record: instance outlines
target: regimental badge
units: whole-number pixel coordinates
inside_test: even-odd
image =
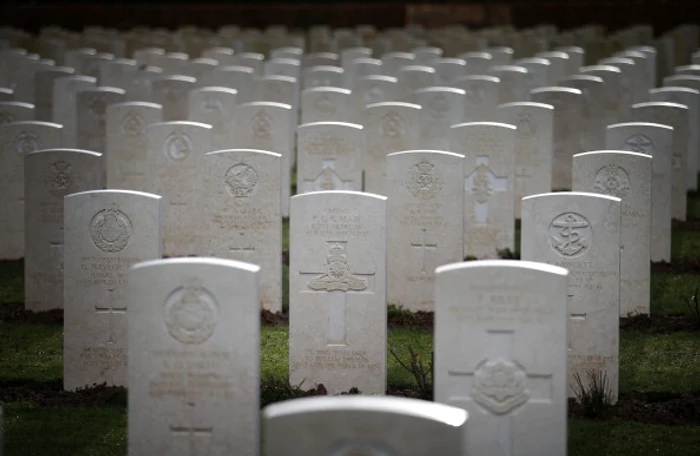
[[[131,237],[133,228],[130,220],[126,214],[120,210],[116,206],[96,212],[90,223],[89,232],[93,244],[100,250],[107,253],[118,253],[124,250],[127,246]]]
[[[408,172],[406,184],[409,191],[414,197],[423,200],[428,200],[434,198],[441,190],[443,186],[443,180],[441,176],[435,172],[434,165],[426,160],[422,160],[411,167]]]
[[[219,309],[216,300],[210,291],[203,287],[198,279],[190,279],[182,286],[174,290],[167,298],[165,304],[165,321],[169,334],[175,339],[184,344],[200,344],[205,342],[213,335],[217,325]]]

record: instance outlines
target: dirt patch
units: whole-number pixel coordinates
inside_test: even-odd
[[[274,313],[264,309],[261,312],[261,326],[284,326],[288,325],[288,315],[281,312]]]
[[[402,310],[394,311],[390,309],[388,313],[388,328],[391,329],[403,328],[418,329],[432,331],[434,326],[434,312],[428,312],[424,311],[412,312]]]
[[[632,393],[621,395],[616,405],[612,407],[606,420],[634,421],[648,424],[667,425],[691,425],[700,423],[700,393],[669,394],[665,393]],[[588,419],[582,407],[573,399],[569,399],[569,416],[573,418]]]
[[[700,331],[700,326],[697,319],[691,316],[670,316],[653,314],[650,316],[642,315],[624,318],[620,318],[620,330],[632,330],[650,334],[667,334],[682,331]]]
[[[289,262],[290,260],[289,251],[283,251],[282,254],[282,259],[283,265],[289,266],[290,263]]]
[[[692,220],[680,221],[674,219],[672,222],[672,230],[677,231],[700,231],[700,220]]]
[[[0,390],[0,403],[6,402],[25,401],[41,406],[103,406],[112,403],[126,403],[126,389],[122,387],[99,385],[74,391],[64,391],[61,384],[51,384],[34,387],[22,385],[12,386],[3,386]]]
[[[691,258],[693,259],[674,259],[671,263],[665,262],[654,262],[651,266],[651,271],[659,273],[680,274],[700,274],[700,259]]]
[[[63,325],[63,309],[58,309],[42,312],[34,312],[25,310],[23,303],[11,303],[0,305],[0,322],[15,323],[41,324],[50,325]]]

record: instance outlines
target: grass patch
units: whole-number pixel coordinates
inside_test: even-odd
[[[691,315],[686,301],[691,298],[700,286],[700,275],[692,274],[673,274],[656,272],[651,275],[651,310],[652,314],[682,315]]]
[[[677,230],[672,233],[672,240],[671,253],[672,259],[690,259],[697,258],[700,251],[700,231],[679,231]]]
[[[24,260],[0,260],[0,303],[24,303]]]

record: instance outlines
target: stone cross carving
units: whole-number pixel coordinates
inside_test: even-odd
[[[198,456],[199,452],[197,446],[197,438],[208,439],[212,438],[213,428],[211,427],[196,426],[194,416],[195,402],[187,402],[187,406],[189,410],[190,424],[189,426],[177,426],[171,425],[170,428],[172,436],[183,436],[188,438],[190,447],[190,456]]]
[[[255,247],[247,246],[249,247],[229,247],[229,250],[233,255],[236,259],[243,257],[248,258],[255,255],[255,251],[256,251]],[[243,237],[245,232],[239,232],[239,236]]]
[[[313,271],[299,272],[300,275],[308,275],[315,276],[303,287],[302,292],[313,292],[328,293],[329,309],[329,318],[327,330],[327,345],[347,345],[346,338],[346,309],[348,293],[373,293],[373,279],[376,272],[352,272],[347,260],[345,241],[330,241],[326,257],[327,261],[322,271]]]
[[[103,306],[95,305],[95,309],[98,314],[108,314],[108,329],[109,333],[108,340],[109,345],[114,343],[114,333],[113,314],[125,314],[127,309],[126,305],[119,307],[115,306],[115,301],[122,300],[114,295],[121,295],[121,289],[118,293],[115,288],[107,288],[108,296],[108,306]]]
[[[506,177],[499,177],[490,169],[488,161],[488,155],[478,155],[476,158],[476,166],[472,173],[465,177],[465,190],[473,197],[475,208],[475,218],[477,223],[486,223],[488,219],[488,204],[491,194],[495,191],[503,192],[508,190],[508,182]]]
[[[428,242],[427,229],[421,229],[422,237],[420,241],[415,242],[411,243],[411,247],[414,248],[421,249],[423,254],[422,267],[422,273],[423,275],[427,274],[427,253],[429,249],[433,250],[437,249],[437,243],[433,242]]]

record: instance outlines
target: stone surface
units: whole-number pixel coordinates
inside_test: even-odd
[[[234,126],[233,124],[236,106],[237,94],[237,90],[223,87],[203,87],[194,89],[189,92],[189,120],[206,124],[213,126],[211,132],[212,137],[211,150],[220,150],[234,147],[235,143],[234,136]]]
[[[359,192],[329,191],[294,196],[291,201],[290,250],[289,370],[291,383],[309,390],[322,383],[330,395],[357,388],[364,394],[386,394],[386,346],[387,342],[386,289],[386,197]]]
[[[362,124],[364,122],[365,108],[369,104],[394,101],[398,99],[398,81],[395,77],[379,75],[371,75],[356,79],[352,92],[352,111],[354,122]]]
[[[466,94],[464,90],[450,87],[428,87],[414,92],[412,101],[421,106],[420,115],[420,125],[418,147],[428,150],[437,150],[450,151],[450,146],[449,134],[451,126],[463,122],[465,118],[465,110]]]
[[[567,451],[567,335],[568,331],[567,298],[568,271],[563,268],[528,261],[491,260],[450,264],[437,268],[435,327],[435,401],[465,409],[470,414],[462,454],[501,455],[565,455]],[[469,350],[459,350],[454,347],[473,347]]]
[[[462,443],[468,415],[460,409],[422,400],[398,397],[383,397],[339,396],[335,397],[319,397],[296,399],[270,405],[263,410],[265,452],[267,456],[348,455],[394,455],[411,456],[464,454]]]
[[[95,88],[96,84],[96,79],[92,77],[78,75],[55,78],[54,82],[53,97],[53,109],[52,118],[54,122],[59,123],[63,126],[63,147],[70,148],[77,147],[77,120],[78,114],[76,100],[77,93],[81,91]]]
[[[647,102],[633,105],[631,110],[632,116],[637,122],[654,123],[671,126],[673,130],[671,161],[671,179],[672,183],[671,196],[671,215],[673,219],[686,220],[687,207],[686,178],[687,155],[689,135],[689,110],[687,106],[674,103],[662,102]]]
[[[573,191],[597,193],[621,198],[621,226],[620,277],[620,316],[624,318],[635,314],[650,314],[651,272],[650,267],[652,174],[652,156],[633,152],[611,151],[597,151],[574,155],[573,164]]]
[[[488,72],[500,79],[499,90],[498,103],[507,103],[521,101],[529,101],[530,97],[531,83],[531,77],[526,67],[512,65],[495,65]]]
[[[464,155],[464,244],[463,254],[481,259],[498,257],[498,251],[504,249],[515,250],[515,208],[515,156],[516,126],[508,124],[491,122],[476,122],[454,125],[450,134],[452,150]]]
[[[116,103],[123,102],[125,97],[125,91],[117,88],[99,87],[92,89],[88,89],[81,91],[76,94],[76,103],[77,115],[76,119],[77,147],[84,150],[90,150],[102,153],[106,152],[106,135],[107,109],[109,105]]]
[[[162,238],[162,197],[150,194],[123,190],[97,190],[68,195],[65,199],[64,236],[64,370],[63,381],[64,389],[69,391],[104,383],[110,386],[126,386],[128,360],[127,335],[127,322],[128,302],[125,295],[128,270],[134,263],[161,258]]]
[[[183,121],[188,119],[189,103],[189,99],[188,92],[196,87],[196,79],[188,76],[180,75],[171,75],[154,77],[150,82],[151,90],[151,101],[163,106],[163,118],[165,122],[174,121]]]
[[[399,69],[396,76],[398,83],[397,87],[398,91],[397,95],[400,99],[409,100],[413,92],[420,89],[436,85],[436,73],[434,68],[422,65],[408,65]]]
[[[582,93],[581,117],[579,122],[580,128],[581,151],[586,151],[599,150],[604,148],[604,137],[600,134],[607,126],[617,122],[619,118],[617,109],[609,110],[604,99],[606,95],[605,90],[605,84],[602,77],[583,74],[579,75],[573,75],[563,78],[560,82],[561,86],[574,88],[580,90]]]
[[[454,86],[465,91],[466,100],[464,118],[466,122],[492,121],[498,118],[496,107],[498,106],[500,81],[496,76],[482,75],[474,75],[457,78],[453,83]]]
[[[464,211],[463,170],[464,156],[448,152],[416,150],[392,153],[387,156],[388,223],[388,303],[412,311],[434,311],[435,267],[462,260]]]
[[[622,71],[617,67],[609,65],[594,65],[581,67],[579,71],[580,74],[601,77],[604,83],[603,111],[610,122],[616,122],[620,121],[620,109],[622,96]]]
[[[354,118],[351,91],[347,89],[335,87],[312,87],[301,92],[301,124],[316,122],[351,122]]]
[[[294,125],[292,115],[292,107],[287,104],[268,102],[253,102],[237,105],[234,120],[234,137],[237,147],[242,148],[261,150],[282,154],[282,178],[281,182],[282,212],[284,217],[289,217],[289,200],[291,193],[291,163],[293,151],[293,132]]]
[[[531,101],[554,105],[553,142],[552,190],[567,190],[571,188],[571,176],[572,156],[581,151],[581,131],[579,126],[583,110],[583,95],[581,90],[565,87],[547,87],[531,90]]]
[[[165,201],[165,208],[163,238],[163,255],[169,257],[199,254],[200,245],[203,241],[200,235],[202,202],[200,197],[203,183],[203,155],[211,150],[211,126],[195,122],[179,121],[152,124],[146,127],[148,164],[147,171],[148,179],[146,191],[163,196]]]
[[[103,185],[103,173],[102,154],[89,151],[62,149],[47,149],[30,153],[25,156],[25,246],[24,277],[25,309],[36,312],[63,308],[63,300],[64,196],[81,191],[101,189]]]
[[[568,373],[569,397],[573,397],[578,390],[575,375],[579,374],[584,385],[588,385],[588,371],[605,372],[614,402],[618,397],[620,282],[620,198],[605,195],[577,192],[561,192],[525,197],[523,201],[521,260],[552,264],[566,268],[571,272],[568,287],[568,310],[570,318],[568,345]]]
[[[230,454],[253,456],[259,454],[260,322],[258,287],[260,267],[237,261],[207,258],[182,258],[144,262],[132,267],[128,278],[127,303],[143,303],[130,308],[128,322],[129,370],[128,385],[128,455],[133,456],[167,454],[172,456]]]
[[[545,104],[530,102],[517,102],[499,105],[499,115],[502,122],[517,126],[515,145],[515,175],[516,179],[515,192],[515,218],[520,220],[521,210],[521,199],[525,196],[543,193],[551,192],[552,188],[553,125],[554,119],[554,106]]]
[[[344,71],[342,67],[321,65],[322,66],[317,66],[307,67],[304,71],[303,82],[304,88],[325,87],[334,87],[339,88],[343,87],[344,75]]]
[[[0,205],[3,209],[0,213],[0,260],[14,260],[22,258],[25,252],[24,211],[25,202],[24,167],[24,161],[27,154],[38,150],[60,148],[62,128],[59,124],[33,121],[7,123],[0,126]]]
[[[381,102],[367,105],[363,119],[366,137],[366,149],[364,157],[364,191],[386,196],[386,156],[391,153],[416,149],[419,139],[419,123],[421,107],[417,104],[398,102]]]
[[[629,123],[615,124],[608,126],[606,133],[606,148],[610,150],[619,150],[635,152],[652,156],[651,199],[651,238],[650,255],[653,262],[671,262],[672,215],[672,172],[671,167],[673,135],[673,128],[667,125],[637,122]]]
[[[29,103],[14,101],[8,101],[4,102],[0,102],[0,125],[4,125],[12,122],[29,121],[35,120],[35,106]]]
[[[282,156],[276,153],[246,149],[233,149],[210,152],[204,156],[204,198],[202,202],[205,208],[202,252],[211,256],[248,262],[260,266],[260,295],[261,307],[273,312],[282,312],[282,231],[281,196]]]
[[[150,125],[162,122],[162,106],[157,104],[144,102],[124,102],[113,104],[107,107],[106,144],[105,164],[106,168],[106,184],[108,189],[121,189],[142,190],[148,188],[149,184],[146,128]]]
[[[339,190],[347,190],[362,191],[362,185],[363,157],[365,141],[365,135],[362,126],[357,124],[336,122],[318,122],[300,125],[297,131],[297,151],[298,155],[297,178],[297,194],[316,191]]]
[[[126,91],[130,90],[131,84],[130,79],[137,75],[139,68],[136,60],[130,59],[117,59],[103,62],[100,66],[100,71],[99,80],[101,86],[115,87],[120,88]]]
[[[66,67],[49,67],[38,70],[34,75],[34,85],[33,89],[34,93],[35,115],[36,120],[50,122],[53,118],[53,101],[54,79],[71,75],[76,71],[72,68]]]

